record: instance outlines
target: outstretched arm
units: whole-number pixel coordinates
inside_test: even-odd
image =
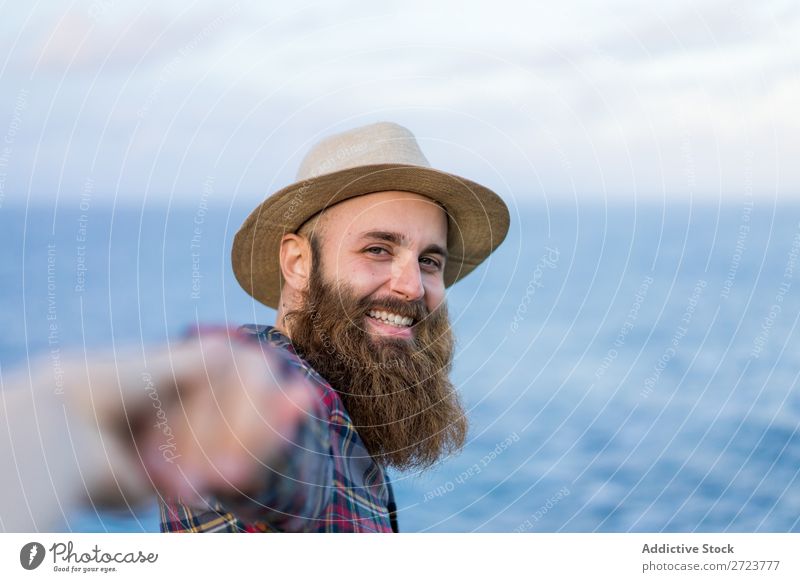
[[[76,504],[88,499],[97,504],[131,505],[154,493],[197,505],[211,498],[225,498],[245,512],[270,499],[265,490],[265,464],[278,466],[291,450],[295,436],[313,428],[301,429],[318,409],[309,379],[289,372],[278,350],[269,351],[250,341],[211,332],[154,350],[85,359],[75,355],[64,362],[63,389],[57,389],[46,364],[3,377],[0,400],[0,460],[5,476],[0,493],[0,527],[6,531],[48,530],[56,526]]]

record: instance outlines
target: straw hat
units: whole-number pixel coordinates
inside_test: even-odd
[[[266,306],[277,308],[282,285],[279,262],[279,246],[283,234],[297,232],[304,223],[325,208],[354,197],[382,191],[406,191],[422,195],[440,203],[448,214],[448,258],[444,273],[445,285],[449,286],[470,273],[496,249],[504,239],[509,227],[509,212],[503,200],[491,190],[467,179],[431,168],[412,133],[407,129],[394,123],[382,122],[361,127],[331,136],[314,145],[300,165],[296,182],[283,188],[262,202],[246,219],[235,236],[232,249],[232,264],[236,278],[245,291]]]

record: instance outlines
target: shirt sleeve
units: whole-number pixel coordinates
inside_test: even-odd
[[[201,532],[316,531],[320,526],[333,494],[333,473],[334,467],[329,432],[330,412],[325,402],[323,390],[311,375],[305,374],[309,389],[315,393],[314,406],[300,424],[293,438],[285,443],[280,452],[264,463],[258,486],[248,494],[228,494],[207,498],[202,507],[187,505],[179,499],[160,499],[161,513],[161,532]],[[304,369],[288,351],[261,342],[262,347],[270,352],[270,362],[275,361],[282,369],[277,371],[276,377],[286,378],[292,374],[303,374]],[[255,341],[252,335],[244,334],[237,339],[244,341]]]

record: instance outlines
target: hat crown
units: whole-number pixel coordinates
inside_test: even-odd
[[[412,132],[399,124],[388,122],[379,122],[333,135],[318,142],[307,154],[301,162],[297,175],[297,180],[304,180],[346,169],[377,164],[404,164],[417,166],[430,167],[430,164],[422,152]]]

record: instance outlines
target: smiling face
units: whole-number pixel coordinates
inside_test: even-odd
[[[370,310],[362,324],[374,336],[398,339],[412,339],[414,327],[425,314],[433,312],[445,300],[444,268],[447,257],[447,218],[443,209],[430,199],[413,193],[392,191],[371,194],[350,199],[330,208],[304,232],[319,238],[323,279],[334,284],[346,283],[358,297],[372,300],[384,307]]]
[[[371,455],[399,469],[430,466],[444,455],[462,448],[468,425],[461,401],[449,379],[453,358],[453,337],[447,314],[443,273],[446,257],[447,219],[442,208],[425,197],[403,192],[383,192],[355,198],[336,205],[307,225],[296,235],[287,235],[281,261],[286,283],[284,290],[295,292],[278,311],[296,351],[339,393],[357,431]]]

